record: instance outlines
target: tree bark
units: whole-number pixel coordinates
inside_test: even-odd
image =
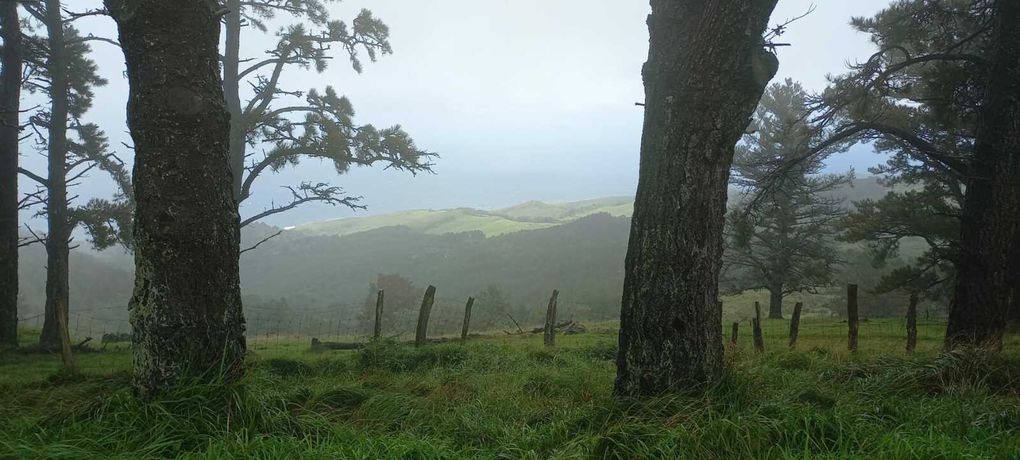
[[[66,174],[67,154],[67,132],[69,79],[61,0],[46,0],[46,26],[49,50],[47,69],[50,74],[50,124],[48,132],[47,220],[48,230],[46,238],[47,262],[46,294],[43,329],[40,338],[40,347],[45,350],[63,350],[63,341],[69,333],[60,326],[68,324],[69,292],[69,258],[71,233],[68,210]]]
[[[18,323],[17,312],[18,290],[18,245],[19,241],[18,196],[18,167],[21,81],[23,62],[20,24],[16,2],[4,2],[0,7],[0,35],[3,41],[3,52],[0,56],[0,350],[18,347]]]
[[[136,386],[142,396],[154,396],[185,381],[229,382],[243,374],[245,349],[244,322],[239,285],[239,224],[229,159],[229,119],[219,73],[220,20],[218,3],[206,0],[105,0],[118,26],[131,91],[128,104],[128,124],[137,150],[133,176],[137,205],[135,213],[135,290],[130,302]]]
[[[642,71],[646,90],[645,113],[638,187],[626,262],[615,392],[619,396],[660,394],[674,390],[700,388],[722,372],[721,310],[717,306],[728,177],[735,149],[767,84],[778,68],[778,60],[762,47],[762,33],[778,0],[651,0],[652,12],[648,19],[650,42],[649,58]]]
[[[769,288],[770,296],[769,319],[783,319],[782,308],[784,295],[783,294],[783,286],[781,283],[774,285]]]
[[[1017,317],[1017,286],[1020,282],[1020,120],[1020,26],[1020,2],[1001,0],[995,3],[992,34],[986,58],[989,63],[985,99],[980,112],[967,192],[963,206],[959,259],[953,302],[945,339],[946,349],[962,346],[987,346],[1000,349],[1008,319]]]
[[[241,196],[243,182],[246,139],[246,130],[244,124],[239,88],[240,40],[242,25],[241,0],[226,0],[225,5],[227,12],[224,18],[225,44],[223,63],[223,87],[228,110],[231,116],[229,141],[230,163],[232,175],[232,189],[238,204],[245,198]]]

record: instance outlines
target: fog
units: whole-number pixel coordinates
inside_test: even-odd
[[[630,196],[636,186],[642,110],[633,104],[644,99],[640,68],[647,55],[646,2],[603,0],[596,2],[577,0],[443,0],[428,2],[381,0],[370,2],[349,1],[329,6],[335,17],[350,21],[360,8],[369,8],[389,25],[394,53],[367,65],[359,76],[340,53],[325,72],[303,71],[289,73],[284,78],[287,89],[304,90],[331,85],[351,99],[357,112],[356,122],[384,127],[400,123],[415,139],[419,147],[439,153],[434,175],[416,176],[378,169],[358,169],[337,178],[331,166],[311,159],[276,176],[266,175],[242,212],[250,215],[288,196],[281,186],[307,181],[332,181],[353,195],[363,196],[367,215],[422,208],[473,207],[487,209],[532,200],[559,202],[606,196]],[[826,74],[842,72],[849,57],[865,58],[874,50],[864,35],[852,31],[848,24],[850,16],[870,15],[888,2],[880,0],[814,2],[815,12],[792,25],[780,41],[792,44],[778,49],[782,65],[777,79],[794,78],[813,90],[824,88]],[[131,143],[123,120],[127,91],[121,52],[109,44],[94,42],[94,58],[110,84],[97,90],[97,104],[86,116],[107,131],[112,144],[126,161],[131,161],[122,143]],[[351,215],[351,210],[322,205],[310,205],[266,219],[269,224],[285,226]],[[865,147],[830,160],[831,170],[864,169],[880,161]],[[267,35],[246,29],[243,57],[257,57],[276,43],[271,31],[290,23],[279,20]],[[114,186],[98,172],[73,192],[83,199],[111,194]],[[806,0],[781,0],[772,23],[803,14],[814,3]],[[111,19],[99,17],[78,22],[83,32],[108,37],[116,35]],[[23,148],[25,168],[44,171],[44,160],[27,142]],[[83,0],[70,5],[76,8],[98,6],[100,2]],[[25,107],[41,102],[29,95]]]

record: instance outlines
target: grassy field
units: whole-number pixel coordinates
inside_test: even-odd
[[[556,349],[544,349],[540,336],[505,336],[417,348],[380,342],[358,352],[310,352],[306,340],[257,345],[252,349],[251,371],[243,382],[228,387],[191,385],[149,405],[137,402],[130,393],[130,350],[118,349],[78,355],[80,374],[59,373],[59,357],[14,354],[0,357],[0,458],[595,458],[921,458],[1020,458],[1020,340],[1011,336],[1003,354],[972,352],[938,355],[942,331],[939,325],[922,326],[917,355],[905,356],[900,321],[872,321],[862,324],[861,351],[853,356],[846,351],[845,323],[809,320],[803,325],[798,351],[786,350],[784,321],[766,322],[767,351],[760,355],[751,351],[749,331],[744,326],[738,345],[727,349],[725,377],[701,395],[683,395],[635,401],[612,399],[616,332],[612,325],[596,326],[585,334],[559,337]]]

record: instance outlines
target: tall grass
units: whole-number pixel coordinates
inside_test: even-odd
[[[389,342],[375,342],[361,351],[316,353],[291,348],[252,357],[247,379],[232,385],[195,384],[185,386],[150,403],[139,402],[130,391],[130,376],[122,370],[55,377],[45,358],[0,358],[0,458],[677,458],[1020,458],[1020,378],[1015,338],[1001,355],[968,350],[943,355],[928,351],[912,357],[889,351],[901,338],[886,337],[885,352],[845,353],[838,337],[825,340],[808,332],[800,351],[787,351],[778,336],[764,354],[756,354],[743,342],[727,351],[726,376],[703,392],[648,399],[616,400],[610,395],[614,376],[615,336],[611,331],[563,337],[555,349],[542,348],[539,337],[507,337],[413,348]],[[17,366],[16,379],[7,379],[7,369]]]

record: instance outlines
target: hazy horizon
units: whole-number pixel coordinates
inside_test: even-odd
[[[339,54],[324,74],[306,71],[288,73],[286,87],[297,91],[334,85],[340,93],[349,96],[357,112],[355,121],[383,127],[399,123],[414,137],[419,147],[439,153],[434,175],[411,175],[362,167],[338,178],[330,165],[311,160],[280,175],[266,176],[242,211],[247,216],[287,197],[281,187],[304,180],[330,181],[364,200],[369,209],[355,213],[359,216],[385,214],[404,210],[466,207],[496,209],[531,200],[565,202],[608,196],[632,196],[635,189],[643,112],[633,104],[644,99],[640,69],[647,56],[646,2],[611,0],[594,9],[579,0],[542,1],[532,0],[482,2],[447,0],[425,4],[380,0],[373,2],[347,2],[329,5],[336,19],[350,20],[360,8],[369,8],[390,26],[394,53],[368,64],[359,76]],[[781,67],[776,81],[793,77],[812,91],[824,88],[826,74],[841,73],[847,61],[864,59],[874,51],[866,36],[850,30],[850,16],[869,15],[888,4],[887,0],[868,0],[856,2],[818,2],[816,12],[792,25],[781,39],[792,46],[779,48]],[[85,117],[105,129],[115,150],[124,155],[121,142],[131,143],[123,120],[127,89],[121,52],[106,43],[93,42],[93,56],[110,85],[96,90],[96,105]],[[310,205],[266,219],[266,223],[282,227],[355,215],[351,210],[320,205]],[[829,159],[829,171],[863,170],[880,162],[866,147]],[[94,196],[109,196],[113,185],[100,173],[94,173],[73,193],[81,195],[80,202]],[[771,22],[777,24],[806,12],[813,2],[805,0],[781,0]],[[256,57],[275,43],[273,34],[260,35],[248,30],[242,57]],[[79,23],[84,33],[111,37],[115,30],[109,18],[90,18]],[[27,141],[23,147],[23,166],[43,171],[44,160]],[[25,105],[35,105],[34,96],[26,95]],[[22,188],[27,191],[33,184],[22,179]],[[276,20],[272,29],[289,23]]]

